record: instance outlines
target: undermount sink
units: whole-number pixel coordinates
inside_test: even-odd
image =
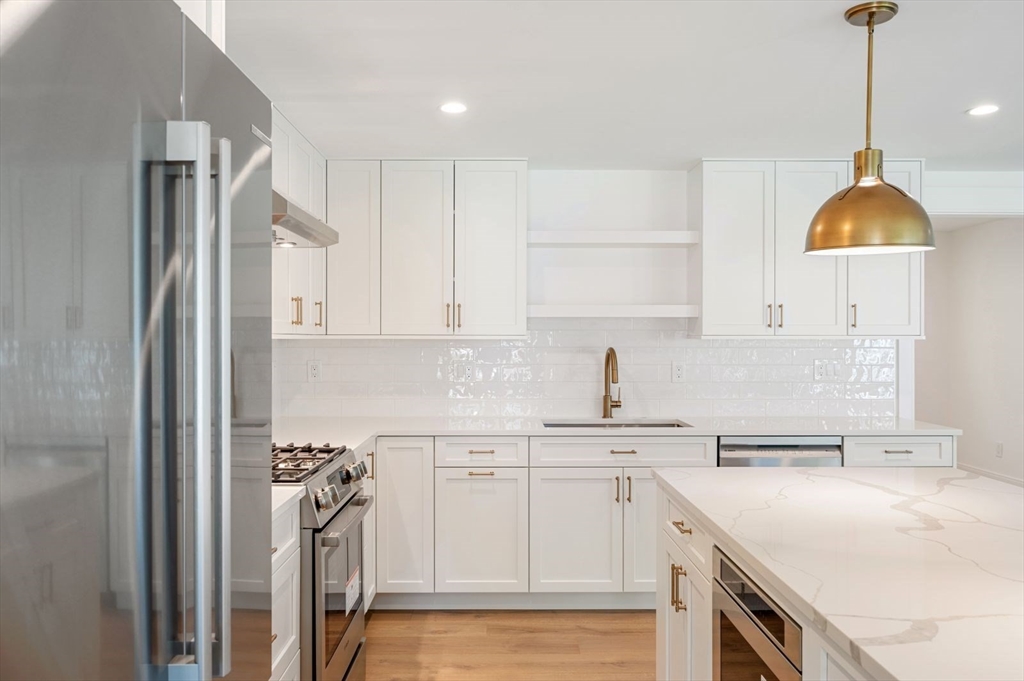
[[[692,427],[692,425],[679,420],[639,419],[624,419],[620,420],[610,419],[594,419],[584,420],[550,420],[542,422],[545,428],[591,428],[608,429],[631,428],[681,428]]]

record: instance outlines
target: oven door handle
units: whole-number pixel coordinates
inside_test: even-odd
[[[327,548],[340,546],[340,538],[346,534],[353,526],[365,517],[374,501],[372,496],[366,495],[353,498],[324,529],[320,536],[321,547]]]
[[[780,681],[800,681],[802,677],[801,671],[781,652],[775,644],[761,629],[732,595],[715,578],[712,582],[713,630],[713,665],[712,676],[714,681],[720,681],[728,675],[723,671],[725,650],[726,646],[722,640],[723,618],[727,618],[736,630],[757,655]]]
[[[321,545],[324,547],[340,547],[340,541],[341,533],[333,532],[334,533],[324,534],[321,538]]]

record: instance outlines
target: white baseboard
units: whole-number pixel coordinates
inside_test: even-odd
[[[655,606],[655,593],[555,593],[443,594],[383,594],[378,592],[371,605],[371,610],[653,610]]]
[[[1024,481],[1016,478],[962,463],[958,461],[956,467],[962,470],[998,480],[1004,482],[1020,487],[1024,487]]]

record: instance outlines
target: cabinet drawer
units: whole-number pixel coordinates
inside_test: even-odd
[[[662,494],[663,506],[661,510],[662,524],[665,532],[693,563],[706,579],[711,580],[711,560],[712,542],[710,537],[701,526],[693,522],[689,515],[678,506],[675,501],[666,495]]]
[[[435,465],[439,467],[463,467],[481,465],[493,467],[526,467],[528,463],[528,437],[488,437],[484,438],[464,437],[435,437]]]
[[[931,467],[953,466],[953,438],[940,436],[919,436],[915,437],[881,438],[875,437],[844,437],[844,467]]]
[[[585,466],[593,467],[616,466],[716,466],[716,438],[709,437],[534,437],[530,439],[530,465],[560,467]]]
[[[292,502],[287,508],[282,510],[281,514],[272,520],[271,535],[271,570],[272,574],[280,567],[299,546],[300,536],[300,503]]]
[[[299,648],[301,583],[300,578],[300,553],[294,550],[290,556],[272,576],[271,601],[271,681],[283,679],[290,662]]]

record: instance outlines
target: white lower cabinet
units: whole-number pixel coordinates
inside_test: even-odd
[[[711,586],[708,580],[698,571],[666,532],[660,532],[657,541],[657,570],[663,573],[658,581],[656,601],[657,638],[656,643],[656,678],[660,681],[705,681],[712,678],[712,623]]]
[[[802,628],[802,678],[806,681],[863,681],[866,677],[857,666],[848,661],[843,654],[826,641],[815,631],[807,626]]]
[[[623,501],[622,468],[532,468],[530,472],[530,590],[534,592],[621,592],[623,585],[622,505]]]
[[[381,437],[376,440],[377,544],[377,593],[432,593],[434,589],[434,443],[433,437]]]
[[[271,681],[278,681],[284,679],[292,661],[299,651],[300,614],[301,608],[300,552],[296,548],[288,558],[274,572],[271,578]]]
[[[624,468],[623,472],[626,486],[625,504],[623,508],[623,555],[624,559],[623,590],[627,592],[654,592],[656,583],[656,542],[657,532],[656,485],[650,468]]]
[[[300,651],[297,650],[295,654],[279,678],[279,681],[300,681],[301,666]]]
[[[529,485],[528,468],[439,468],[435,470],[435,591],[468,593],[483,592],[527,592],[529,588]]]

